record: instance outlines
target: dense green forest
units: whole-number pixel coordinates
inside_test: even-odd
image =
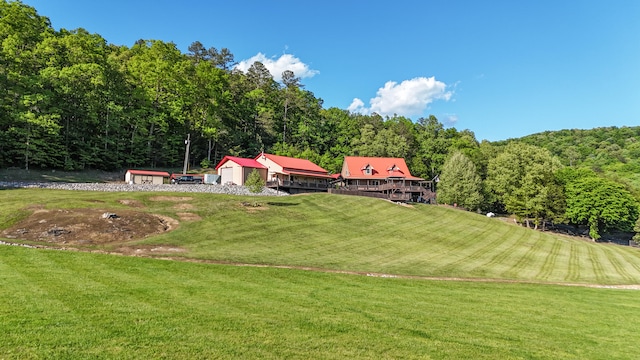
[[[362,115],[337,108],[323,108],[323,100],[306,89],[294,72],[284,71],[281,82],[277,82],[262,63],[257,62],[246,72],[235,70],[234,56],[229,49],[206,46],[195,40],[184,54],[174,44],[156,40],[140,40],[131,46],[109,44],[105,38],[82,29],[53,29],[48,18],[38,14],[37,10],[18,1],[0,0],[0,87],[5,90],[0,93],[0,168],[83,170],[87,169],[118,170],[129,168],[182,168],[186,137],[191,139],[191,167],[211,167],[225,155],[254,157],[261,151],[309,159],[333,173],[340,171],[344,155],[399,157],[405,158],[412,174],[428,179],[440,178],[438,195],[441,202],[454,203],[466,208],[509,212],[538,226],[550,221],[589,225],[594,238],[607,229],[630,230],[638,217],[638,200],[640,196],[640,127],[605,128],[548,132],[498,142],[478,141],[472,131],[445,127],[433,116],[414,120],[399,116]]]

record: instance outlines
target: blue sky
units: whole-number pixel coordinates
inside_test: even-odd
[[[336,107],[356,112],[406,116],[414,120],[434,114],[445,126],[474,131],[477,139],[493,141],[519,137],[547,130],[584,129],[606,126],[639,126],[640,120],[640,0],[579,1],[430,1],[328,0],[316,2],[287,0],[259,1],[153,0],[22,0],[25,4],[35,7],[39,14],[50,18],[54,28],[76,29],[80,27],[103,36],[109,43],[132,46],[137,39],[155,39],[175,43],[184,53],[192,42],[199,41],[206,47],[228,48],[241,69],[257,59],[263,61],[276,80],[285,69],[293,70],[307,90],[324,100],[324,108]]]

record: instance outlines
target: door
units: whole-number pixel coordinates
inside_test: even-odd
[[[221,184],[224,185],[228,183],[233,183],[233,168],[222,168],[221,171]]]

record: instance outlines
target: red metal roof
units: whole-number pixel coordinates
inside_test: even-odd
[[[132,169],[126,171],[134,175],[140,175],[155,176],[159,176],[168,177],[171,175],[167,172],[158,171],[140,170],[130,170]]]
[[[282,167],[286,171],[293,172],[297,172],[301,171],[306,172],[312,172],[308,175],[314,175],[313,172],[316,175],[328,175],[328,171],[308,160],[270,154],[265,153],[261,153],[254,159],[257,159],[264,156]]]
[[[215,168],[217,171],[219,167],[221,167],[225,162],[230,161],[232,161],[237,164],[243,167],[266,169],[266,167],[258,162],[254,159],[247,158],[243,158],[231,156],[225,156],[217,165]]]
[[[424,179],[412,176],[403,158],[391,158],[369,157],[345,157],[342,172],[342,176],[347,179],[374,179],[403,178],[409,180],[424,180]],[[370,174],[364,173],[367,168],[371,170]]]

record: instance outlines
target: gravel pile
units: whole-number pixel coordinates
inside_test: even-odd
[[[262,192],[255,194],[250,192],[249,188],[242,186],[198,184],[180,185],[173,185],[165,184],[161,185],[143,184],[109,183],[49,183],[43,182],[39,183],[31,182],[0,182],[0,188],[40,188],[66,190],[97,191],[110,192],[128,192],[133,191],[156,192],[171,192],[204,193],[240,195],[277,196],[284,196],[289,194],[281,191],[277,191],[273,189],[263,188]]]

